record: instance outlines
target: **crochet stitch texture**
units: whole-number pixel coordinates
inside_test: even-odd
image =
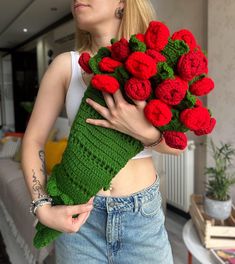
[[[129,160],[144,148],[141,142],[127,135],[111,129],[87,124],[85,120],[89,118],[99,119],[103,117],[85,102],[86,98],[90,98],[104,106],[106,106],[102,93],[90,85],[85,92],[78,112],[72,125],[68,140],[68,144],[63,155],[61,163],[54,167],[47,183],[47,192],[52,197],[55,204],[60,204],[72,205],[85,203],[101,189],[107,190],[112,179],[126,164]],[[47,245],[59,236],[61,232],[50,228],[38,222],[36,226],[37,231],[33,243],[36,248],[40,248]]]

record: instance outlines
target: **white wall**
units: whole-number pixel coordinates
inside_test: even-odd
[[[217,120],[217,125],[212,135],[216,143],[220,141],[227,142],[232,142],[235,148],[235,69],[235,0],[208,0],[209,7],[208,10],[208,52],[210,72],[214,78],[216,86],[216,88],[212,93],[208,95],[208,106],[213,109],[213,113]],[[235,203],[235,185],[233,188],[233,199]],[[207,165],[212,164],[208,157]]]

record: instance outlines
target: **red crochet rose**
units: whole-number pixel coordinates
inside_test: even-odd
[[[210,123],[208,127],[202,128],[198,130],[194,131],[195,135],[199,136],[211,133],[214,128],[216,124],[216,120],[215,118],[211,118],[210,121]]]
[[[186,54],[182,55],[180,59],[179,60],[177,67],[180,77],[185,80],[188,81],[192,80],[193,78],[202,74],[207,74],[208,72],[208,62],[206,57],[203,53],[202,51],[198,50],[192,50],[194,51],[190,51]]]
[[[130,50],[128,41],[124,38],[121,38],[120,40],[114,43],[111,47],[112,52],[111,53],[111,57],[116,60],[121,61],[125,61],[131,52]]]
[[[164,131],[163,134],[166,144],[172,148],[184,150],[187,145],[187,137],[184,132],[170,131]]]
[[[156,63],[163,62],[167,61],[166,60],[166,57],[159,52],[156,51],[152,49],[148,49],[146,52],[146,54],[153,58]]]
[[[158,98],[167,104],[172,105],[177,105],[182,101],[186,94],[186,92],[188,88],[188,83],[177,76],[176,75],[175,79],[168,79],[164,81],[157,86],[155,90],[156,99],[157,98]]]
[[[83,52],[80,56],[78,62],[81,67],[86,73],[91,74],[92,72],[92,71],[89,65],[89,61],[91,57],[89,53],[85,52]]]
[[[207,77],[205,77],[193,83],[189,88],[190,92],[195,95],[198,96],[202,96],[207,94],[212,90],[214,89],[214,82],[211,78]]]
[[[149,56],[142,52],[133,52],[128,58],[125,63],[125,65],[128,71],[137,78],[142,79],[148,79],[155,75],[157,73],[157,69],[155,61]]]
[[[118,81],[113,77],[108,75],[101,74],[97,74],[93,76],[91,80],[91,85],[95,88],[102,91],[113,94],[114,93],[118,90],[120,86]]]
[[[201,106],[202,108],[203,104],[203,103],[200,99],[196,98],[196,101],[194,107],[197,107]]]
[[[181,29],[183,30],[180,30],[174,33],[171,38],[173,39],[171,40],[182,40],[189,46],[190,50],[194,50],[195,49],[197,45],[196,40],[194,36],[190,31],[186,29]]]
[[[170,107],[164,103],[157,99],[152,99],[154,100],[149,101],[146,106],[145,105],[144,112],[146,117],[153,125],[154,126],[158,127],[159,126],[163,126],[167,124],[171,121],[172,115],[172,113]]]
[[[122,63],[118,61],[114,60],[113,59],[108,57],[104,57],[99,63],[99,67],[101,71],[106,72],[110,72],[110,73],[114,72],[116,68],[122,65]]]
[[[145,35],[140,33],[138,34],[135,35],[135,36],[139,41],[144,42],[145,42]]]
[[[137,100],[145,100],[150,96],[151,92],[151,84],[149,80],[143,80],[134,78],[130,78],[125,84],[125,86],[124,86],[126,94],[132,99]]]
[[[161,51],[164,49],[168,42],[168,40],[170,36],[170,32],[167,26],[161,22],[157,21],[153,21],[151,22],[150,22],[149,26],[145,34],[145,42],[148,48],[153,49],[160,52]]]
[[[193,131],[200,130],[198,129],[203,129],[208,127],[210,123],[210,114],[207,108],[203,107],[195,107],[197,108],[186,109],[181,112],[180,117],[180,121],[188,128]]]

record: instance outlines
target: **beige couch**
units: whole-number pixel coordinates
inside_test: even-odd
[[[12,160],[11,158],[1,158],[0,161],[0,230],[3,236],[4,241],[6,245],[6,249],[12,264],[42,263],[52,250],[54,245],[53,244],[40,250],[35,249],[32,244],[32,242],[35,232],[35,218],[29,212],[29,207],[31,199],[25,183],[20,163]],[[68,120],[60,117],[56,121],[54,126],[57,130],[57,139],[66,137],[69,132]]]

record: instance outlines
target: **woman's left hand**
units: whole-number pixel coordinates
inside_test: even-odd
[[[147,145],[152,143],[160,136],[160,132],[147,120],[144,114],[144,109],[146,105],[146,101],[141,101],[133,100],[135,105],[129,103],[124,99],[120,90],[118,90],[112,95],[102,91],[107,107],[101,105],[89,98],[85,101],[101,115],[106,119],[87,119],[86,122],[93,125],[100,126],[113,129],[129,135],[139,140],[143,143]]]

